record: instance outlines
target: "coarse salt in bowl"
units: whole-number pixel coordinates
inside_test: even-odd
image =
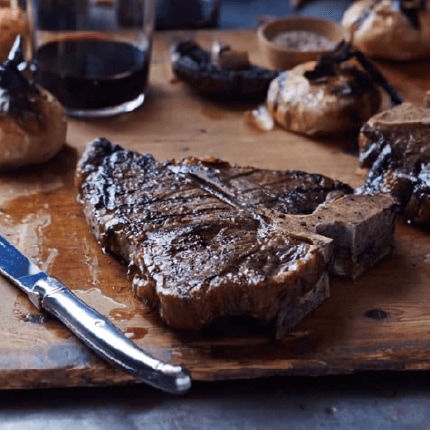
[[[258,30],[258,39],[260,48],[270,65],[277,69],[289,69],[297,65],[309,61],[316,60],[321,53],[332,49],[345,38],[345,33],[343,27],[338,23],[333,21],[316,18],[306,17],[288,17],[269,21],[260,26]]]

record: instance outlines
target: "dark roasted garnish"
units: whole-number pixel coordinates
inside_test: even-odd
[[[386,79],[383,75],[361,51],[352,49],[350,43],[342,40],[333,50],[321,54],[314,69],[305,72],[304,75],[309,81],[317,81],[324,80],[325,76],[335,76],[338,65],[352,59],[356,59],[360,64],[371,80],[385,90],[390,97],[392,105],[397,105],[403,102],[402,97]]]
[[[401,12],[407,17],[411,24],[415,29],[420,29],[420,23],[418,13],[419,11],[426,10],[426,0],[392,0],[398,5]]]
[[[30,80],[25,76],[24,72],[29,67],[24,60],[22,42],[21,36],[18,36],[13,45],[7,59],[0,66],[0,115],[5,114],[37,114],[37,107],[33,96],[40,93],[34,81]]]

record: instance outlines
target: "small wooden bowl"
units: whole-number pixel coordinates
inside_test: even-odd
[[[308,61],[316,60],[321,53],[331,49],[311,50],[304,48],[294,48],[278,44],[273,41],[276,36],[285,32],[309,32],[326,38],[333,43],[333,47],[345,38],[345,33],[341,24],[334,21],[307,17],[288,17],[269,21],[260,26],[258,30],[258,39],[260,48],[271,66],[277,69],[285,70]]]

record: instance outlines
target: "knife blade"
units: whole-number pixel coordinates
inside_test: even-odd
[[[0,234],[0,273],[27,294],[30,300],[39,310],[43,310],[56,317],[88,347],[103,359],[133,375],[143,382],[167,392],[177,394],[186,392],[191,387],[191,378],[188,370],[179,365],[174,365],[160,360],[145,352],[129,339],[110,321],[80,299],[58,279],[50,276],[16,248]]]

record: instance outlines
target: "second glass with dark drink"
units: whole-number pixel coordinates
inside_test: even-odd
[[[55,95],[66,109],[68,115],[78,117],[103,117],[135,110],[143,103],[148,82],[154,24],[155,0],[29,0],[28,11],[33,27],[33,57],[36,67],[37,82]]]

